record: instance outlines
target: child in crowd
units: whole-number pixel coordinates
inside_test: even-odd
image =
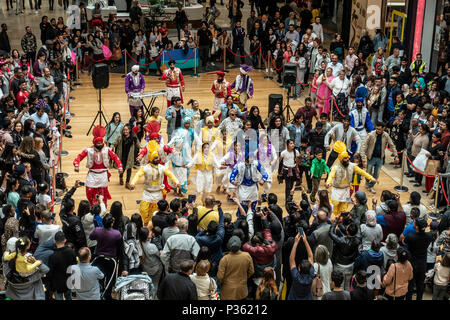
[[[48,194],[49,189],[49,185],[46,183],[42,183],[38,185],[38,193],[36,197],[37,202],[47,209],[48,210],[50,210],[52,206],[52,200],[50,196]]]
[[[10,263],[14,263],[16,267],[12,267],[13,270],[17,270],[20,276],[25,277],[31,276],[33,274],[37,271],[39,266],[42,264],[42,260],[36,260],[32,255],[28,253],[31,245],[31,241],[26,237],[22,237],[17,240],[16,245],[16,249],[14,252],[6,251],[5,252],[3,257],[4,261],[10,261]]]
[[[300,186],[302,183],[303,173],[305,174],[307,181],[308,190],[307,193],[310,193],[312,189],[312,183],[310,174],[311,164],[311,159],[313,156],[311,153],[311,148],[312,147],[308,146],[309,142],[308,139],[302,139],[300,148],[299,149],[300,156],[299,159],[300,159],[298,167],[299,167],[300,176],[299,183],[295,186]]]
[[[310,196],[310,200],[314,203],[316,200],[316,196],[320,183],[321,178],[324,173],[325,172],[330,173],[330,170],[326,163],[325,159],[321,158],[323,157],[323,153],[322,149],[318,148],[317,148],[314,153],[314,159],[312,160],[310,174],[311,172],[312,188]]]
[[[162,251],[163,247],[162,246],[162,232],[160,227],[156,226],[152,228],[151,233],[151,243],[155,244],[158,249],[158,250]]]
[[[352,196],[352,194],[357,192],[359,190],[359,186],[361,182],[361,175],[354,173],[353,179],[352,186],[350,189],[350,196]],[[361,168],[361,169],[365,169],[364,168],[361,156],[358,153],[353,159],[354,164]]]

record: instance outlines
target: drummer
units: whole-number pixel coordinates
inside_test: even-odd
[[[214,99],[213,108],[214,111],[218,111],[220,106],[226,102],[226,97],[231,94],[230,85],[230,84],[225,78],[225,73],[222,71],[217,71],[216,73],[218,77],[215,81],[214,79],[211,89],[211,90],[214,95]]]
[[[165,80],[166,84],[167,97],[166,95],[167,102],[167,106],[170,107],[171,103],[172,97],[178,97],[181,99],[181,103],[183,103],[183,98],[182,93],[185,89],[185,84],[183,76],[180,68],[175,67],[175,60],[170,60],[168,64],[170,69],[165,70],[160,80]]]
[[[239,94],[239,106],[242,112],[246,110],[246,104],[248,99],[252,98],[254,89],[253,88],[253,82],[248,73],[254,70],[250,66],[246,65],[240,65],[240,74],[236,76],[235,81],[231,84],[231,88]]]
[[[143,104],[141,99],[137,98],[133,98],[131,94],[134,93],[144,93],[145,85],[145,81],[143,75],[139,71],[139,65],[135,65],[131,67],[131,72],[128,73],[125,79],[125,91],[127,95],[128,99],[129,109],[132,117],[134,113],[134,110],[139,108],[143,111]]]
[[[220,123],[224,121],[228,116],[229,111],[233,109],[235,109],[239,118],[245,118],[246,116],[246,112],[242,112],[239,108],[239,106],[233,102],[233,98],[232,95],[228,95],[226,99],[226,103],[223,104],[219,106],[219,110],[213,114],[215,121],[220,120]]]

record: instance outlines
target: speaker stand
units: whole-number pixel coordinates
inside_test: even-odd
[[[290,117],[292,113],[292,118],[294,118],[295,114],[291,107],[290,106],[289,102],[289,98],[291,90],[291,86],[289,84],[287,87],[287,103],[283,109],[281,113],[286,112],[286,122],[289,122],[291,118]]]
[[[99,90],[99,95],[98,102],[99,102],[97,114],[92,122],[90,127],[86,135],[89,135],[90,132],[94,126],[97,120],[98,117],[99,121],[99,124],[102,125],[102,118],[105,122],[106,125],[107,121],[107,120],[102,110],[101,97],[101,89],[97,89]]]

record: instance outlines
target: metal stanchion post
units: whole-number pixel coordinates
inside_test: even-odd
[[[198,75],[197,70],[197,49],[194,48],[193,51],[194,49],[194,74],[191,75],[191,76],[196,78],[200,76]]]
[[[124,74],[120,77],[125,78],[128,72],[126,71],[128,70],[127,65],[127,50],[125,47],[124,52]]]
[[[229,71],[227,70],[226,69],[226,47],[222,49],[223,51],[223,72],[225,72],[225,73]]]
[[[262,52],[261,47],[260,47],[258,59],[258,69],[261,69],[261,64]]]
[[[394,191],[395,190],[398,192],[406,192],[408,191],[408,187],[404,186],[404,167],[407,160],[406,157],[406,150],[403,151],[401,170],[400,181],[400,185],[394,187]]]
[[[271,56],[271,51],[269,50],[267,54],[267,60],[265,61],[266,69],[267,71],[268,69],[268,72],[264,78],[267,79],[273,79],[271,70],[271,66],[269,62],[269,60]]]

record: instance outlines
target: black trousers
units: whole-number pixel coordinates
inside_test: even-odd
[[[299,166],[300,176],[300,184],[302,183],[303,175],[304,173],[306,177],[308,190],[311,190],[312,188],[312,182],[310,174],[310,167]]]
[[[126,168],[126,183],[129,183],[131,178],[132,168],[128,168],[127,170]],[[121,175],[120,173],[120,178],[123,178],[123,174],[124,176],[123,172]]]
[[[244,50],[243,44],[242,46],[233,46],[233,47],[232,51],[236,54],[238,54],[242,56],[245,56],[246,54]],[[244,57],[240,57],[242,65],[243,64],[245,63],[245,59]],[[234,58],[238,58],[237,56]]]
[[[13,9],[13,0],[6,0],[7,8],[8,11],[10,8]]]
[[[199,46],[199,59],[200,57],[202,67],[206,67],[208,59],[209,51],[209,46],[207,45],[205,46]]]
[[[296,181],[296,177],[294,176],[290,177],[286,177],[284,180],[285,184],[285,201],[289,198],[290,194],[290,192],[293,188],[294,185]]]
[[[424,285],[426,268],[425,264],[422,268],[422,266],[414,268],[413,269],[413,278],[409,283],[408,288],[408,292],[406,295],[406,300],[412,300],[414,285],[415,283],[416,289],[416,300],[422,300],[423,295],[425,286],[425,283]]]

